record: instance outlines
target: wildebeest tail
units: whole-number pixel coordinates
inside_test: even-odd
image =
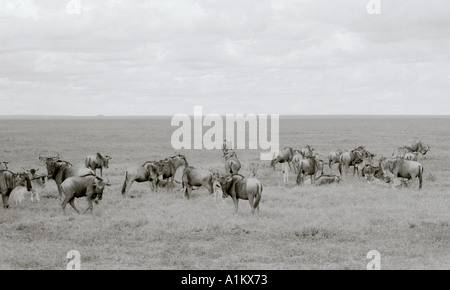
[[[257,189],[254,201],[254,208],[258,208],[261,198],[263,189],[263,187],[262,185],[259,181],[257,184]]]
[[[423,165],[420,165],[419,172],[419,189],[423,188],[422,187],[423,176],[423,172],[424,170]]]
[[[342,154],[339,158],[339,162],[338,166],[339,168],[339,172],[342,179],[342,170],[343,160],[343,156]]]
[[[125,171],[125,178],[121,191],[122,195],[124,195],[126,190],[127,180],[127,176],[128,178],[127,173],[129,172]]]

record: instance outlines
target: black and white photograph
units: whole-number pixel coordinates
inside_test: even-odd
[[[450,270],[450,0],[356,0],[348,1],[314,0],[0,0],[0,196],[0,270],[152,270],[155,281],[169,271],[172,287],[273,286],[279,282],[277,274],[296,275],[291,270]]]

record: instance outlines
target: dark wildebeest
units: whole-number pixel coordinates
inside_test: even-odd
[[[2,196],[3,207],[8,209],[9,205],[9,197],[12,191],[17,187],[22,186],[26,186],[27,191],[31,191],[32,187],[30,179],[27,173],[24,172],[14,173],[8,170],[0,170],[0,193]]]
[[[277,163],[281,163],[288,162],[289,166],[292,161],[293,155],[294,157],[294,152],[292,148],[290,147],[285,147],[283,150],[278,153],[277,157],[272,160],[270,164],[271,168],[272,166],[275,171],[275,166]]]
[[[166,158],[166,159],[158,161],[156,164],[156,171],[159,179],[160,176],[162,180],[167,179],[168,184],[170,184],[170,187],[174,188],[174,185],[176,170],[174,162],[169,158]]]
[[[358,148],[349,152],[345,152],[340,156],[339,171],[341,177],[343,176],[342,172],[342,168],[345,166],[347,172],[349,168],[351,166],[355,167],[354,168],[353,173],[354,177],[358,172],[358,165],[363,162],[364,155],[365,155],[364,151],[366,150]]]
[[[320,171],[320,165],[318,161],[313,157],[307,157],[303,159],[302,159],[298,165],[297,173],[297,184],[302,184],[303,186],[304,180],[304,175],[308,175],[311,176],[311,184],[314,184],[316,172]]]
[[[340,150],[338,150],[334,152],[330,152],[328,156],[328,163],[330,170],[335,163],[339,164],[340,162],[340,157],[343,153],[343,151],[339,149]]]
[[[42,192],[45,187],[46,178],[46,174],[39,175],[35,173],[40,170],[38,169],[31,169],[26,171],[28,173],[32,187],[31,194],[31,200],[33,203],[34,199],[35,198],[39,203],[40,199],[39,194]]]
[[[152,191],[157,190],[158,177],[157,170],[157,161],[148,161],[143,164],[139,166],[128,168],[125,172],[125,179],[122,188],[121,192],[124,197],[126,197],[127,193],[133,182],[137,182],[139,183],[149,181]]]
[[[73,176],[68,178],[61,184],[61,188],[63,193],[64,198],[61,206],[63,212],[65,216],[65,208],[68,202],[79,215],[81,213],[76,207],[74,202],[76,198],[87,197],[88,205],[87,209],[82,213],[84,213],[89,209],[92,214],[93,207],[92,200],[99,199],[97,200],[102,200],[102,197],[105,186],[110,186],[109,180],[105,177],[103,178],[98,177],[92,173],[87,175],[81,176]]]
[[[329,184],[334,183],[339,183],[340,181],[340,177],[336,175],[323,175],[322,173],[322,175],[317,178],[316,177],[315,184],[317,186],[325,185]]]
[[[238,172],[241,168],[241,164],[235,152],[233,151],[229,151],[225,156],[225,168],[226,172],[231,174],[234,175],[238,173]]]
[[[255,178],[246,178],[241,175],[228,175],[220,177],[220,183],[222,188],[223,194],[223,198],[230,196],[233,200],[235,208],[235,212],[238,213],[238,203],[239,199],[248,200],[250,204],[252,214],[254,214],[257,209],[259,213],[259,202],[260,204],[263,188],[263,187],[259,180]]]
[[[53,179],[57,185],[58,191],[60,198],[62,198],[61,183],[66,179],[73,176],[81,176],[89,174],[95,174],[93,171],[87,168],[83,168],[73,167],[71,163],[66,161],[61,160],[49,157],[45,159],[47,170],[47,179]]]
[[[414,180],[419,177],[419,191],[422,187],[423,173],[424,168],[419,162],[407,160],[403,158],[387,159],[383,158],[380,164],[381,167],[385,176],[391,175],[395,178],[405,178],[409,180]]]
[[[191,166],[189,166],[184,169],[182,177],[182,184],[184,192],[186,198],[189,199],[191,193],[194,187],[198,187],[203,186],[212,194],[216,193],[216,195],[220,195],[221,185],[219,181],[219,177],[218,174],[215,174],[208,170],[195,168]]]
[[[100,153],[95,154],[97,155],[91,155],[86,157],[85,164],[86,167],[91,169],[95,174],[97,169],[101,170],[100,171],[100,176],[104,176],[102,174],[103,168],[109,168],[109,162],[112,158],[112,157],[108,155],[104,155],[104,156]]]

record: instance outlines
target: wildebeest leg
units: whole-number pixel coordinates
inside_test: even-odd
[[[234,203],[235,209],[235,213],[239,212],[238,211],[238,203],[239,199],[236,197],[232,197]]]
[[[254,214],[255,212],[254,200],[254,196],[253,195],[249,195],[248,198],[251,209],[251,213]]]
[[[72,197],[74,196],[67,196],[63,201],[61,206],[62,208],[63,214],[66,215],[65,206],[66,208],[67,203],[71,202],[71,200],[75,199]],[[72,203],[71,204],[71,206],[75,208],[74,209],[78,212]]]
[[[78,214],[80,215],[80,211],[76,208],[74,201],[75,203],[75,199],[73,196],[72,198],[69,202],[69,203],[74,209],[77,213]]]
[[[131,186],[135,180],[126,180],[126,184],[125,189],[122,193],[123,197],[127,198],[127,194]]]
[[[189,197],[192,191],[192,187],[188,184],[186,186],[185,192],[185,196],[188,200],[189,198]]]
[[[2,194],[3,207],[5,208],[5,209],[9,207],[9,202],[8,204],[9,196],[5,195],[7,194]]]
[[[88,203],[88,207],[86,209],[83,213],[83,214],[87,212],[89,209],[91,214],[92,214],[93,209],[92,198],[88,197],[87,199]]]

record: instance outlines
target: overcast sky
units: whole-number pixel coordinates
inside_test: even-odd
[[[380,14],[369,14],[366,8],[370,0],[168,0],[136,1],[61,0],[0,0],[0,115],[30,114],[35,115],[171,115],[181,113],[192,114],[195,105],[203,106],[203,113],[354,114],[423,114],[450,114],[450,0],[380,0]],[[77,15],[77,1],[81,9]]]

